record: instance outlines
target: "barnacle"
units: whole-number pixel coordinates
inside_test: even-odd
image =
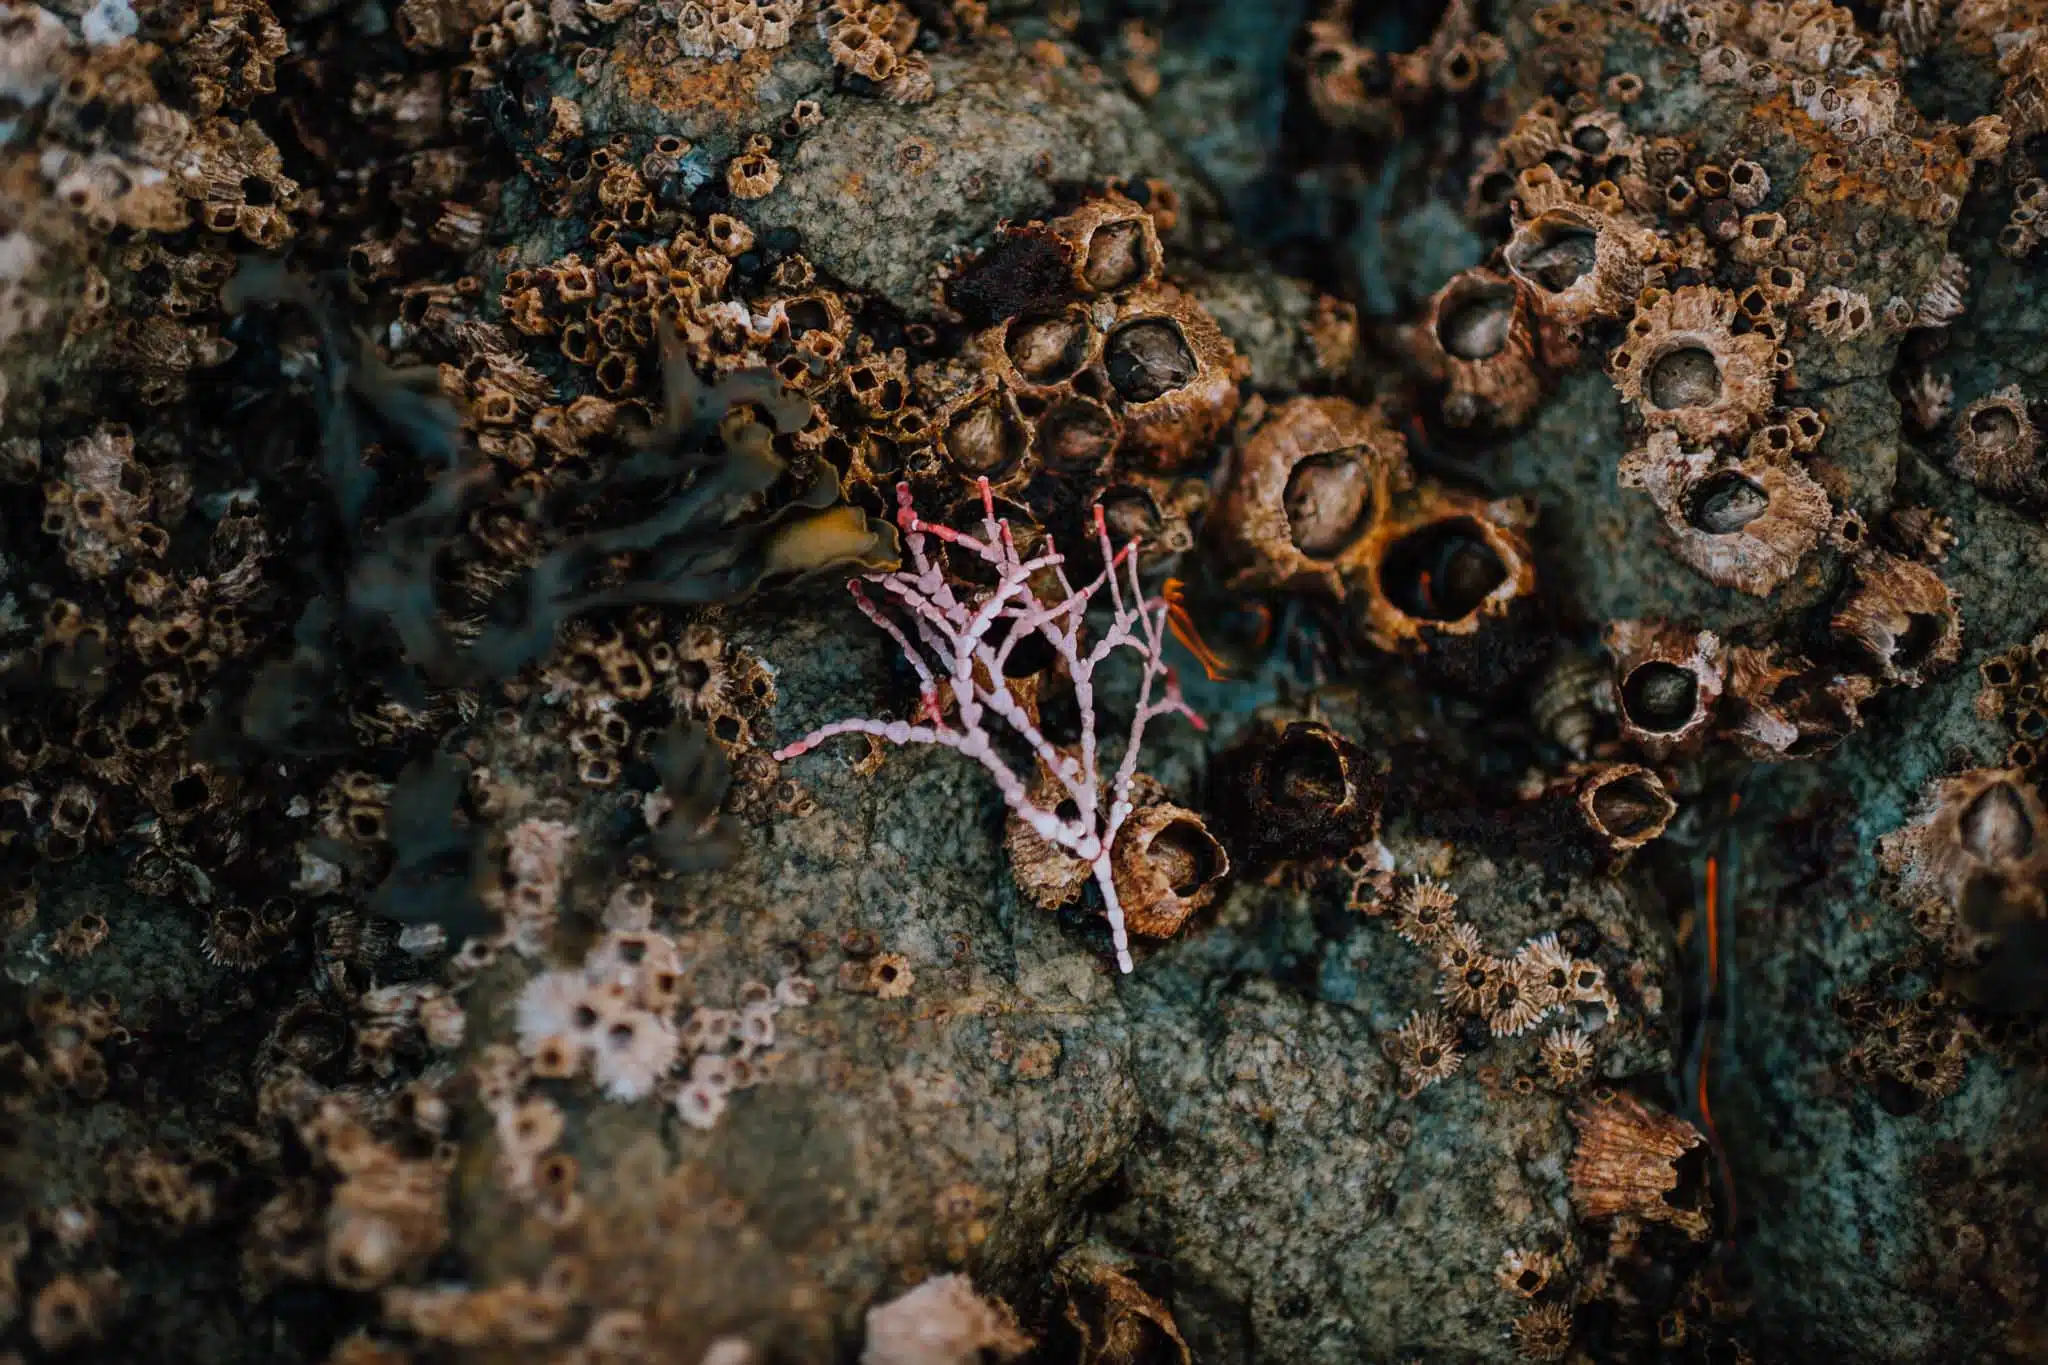
[[[1456,1073],[1463,1061],[1459,1031],[1442,1013],[1433,1010],[1428,1012],[1417,1011],[1411,1014],[1392,1039],[1392,1055],[1403,1081],[1403,1096],[1411,1098],[1422,1090]]]
[[[1574,1333],[1573,1316],[1569,1306],[1558,1303],[1544,1303],[1533,1307],[1515,1319],[1510,1330],[1516,1353],[1522,1359],[1533,1361],[1554,1361],[1563,1359],[1570,1350]]]
[[[1827,492],[1794,461],[1756,446],[1739,460],[1716,454],[1710,447],[1688,448],[1675,431],[1658,431],[1646,446],[1625,456],[1618,471],[1621,485],[1646,491],[1663,514],[1675,553],[1710,581],[1765,597],[1794,573],[1805,556],[1818,545],[1832,518]]]
[[[1982,397],[1964,408],[1955,421],[1951,465],[1959,476],[1991,493],[2006,496],[2039,497],[2048,493],[2038,461],[2039,435],[2028,415],[2024,394],[2016,384]]]
[[[1142,795],[1137,809],[1118,832],[1110,863],[1130,933],[1163,939],[1174,935],[1191,915],[1215,899],[1229,873],[1231,860],[1197,813],[1162,799],[1143,800]]]
[[[1957,660],[1961,646],[1961,617],[1953,592],[1925,565],[1873,550],[1852,564],[1854,583],[1838,605],[1830,624],[1834,634],[1863,651],[1886,679],[1913,688]]]
[[[1738,334],[1730,330],[1740,305],[1735,295],[1706,286],[1688,285],[1669,293],[1658,292],[1641,305],[1627,326],[1627,339],[1610,355],[1609,366],[1619,393],[1656,433],[1671,432],[1694,443],[1744,436],[1769,407],[1776,387],[1775,346],[1770,339],[1754,332]]]
[[[1720,640],[1711,632],[1689,632],[1665,623],[1612,622],[1607,631],[1607,644],[1616,661],[1615,684],[1623,735],[1653,757],[1660,759],[1705,737],[1724,685]]]
[[[1682,1188],[1677,1161],[1702,1141],[1701,1135],[1682,1119],[1653,1110],[1627,1092],[1595,1092],[1573,1111],[1570,1119],[1579,1136],[1569,1171],[1573,1202],[1582,1217],[1591,1219],[1624,1215],[1671,1225],[1699,1240],[1710,1232],[1708,1213],[1696,1202],[1701,1192]]]
[[[1617,201],[1597,200],[1562,179],[1547,165],[1524,170],[1516,183],[1517,224],[1502,254],[1510,273],[1527,288],[1538,315],[1552,324],[1568,327],[1623,313],[1643,288],[1658,245],[1657,234],[1633,220]]]
[[[1538,366],[1538,346],[1527,284],[1482,268],[1454,276],[1432,299],[1413,335],[1423,370],[1447,388],[1442,411],[1450,426],[1513,428],[1527,420],[1542,398],[1542,381]]]
[[[1380,780],[1365,752],[1331,727],[1318,722],[1295,721],[1282,728],[1261,727],[1219,764],[1218,793],[1228,803],[1233,837],[1246,862],[1258,868],[1282,861],[1336,858],[1371,840],[1377,831],[1382,794]]]
[[[1410,942],[1425,947],[1432,945],[1454,924],[1453,910],[1458,897],[1442,883],[1426,877],[1417,877],[1408,882],[1396,896],[1395,907],[1397,932]]]

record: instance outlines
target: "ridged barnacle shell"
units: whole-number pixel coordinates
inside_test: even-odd
[[[1099,361],[1103,339],[1084,305],[1076,303],[1051,311],[1032,311],[1015,315],[977,335],[967,349],[971,357],[1019,393],[1048,396],[1067,391],[1073,380]]]
[[[1526,170],[1517,181],[1518,221],[1502,255],[1510,273],[1527,286],[1537,313],[1547,322],[1569,327],[1599,316],[1621,316],[1646,283],[1646,273],[1660,246],[1657,234],[1608,208],[1620,209],[1619,196],[1606,209],[1588,202],[1546,165]]]
[[[1931,568],[1875,549],[1853,561],[1854,583],[1831,619],[1833,633],[1860,647],[1874,662],[1884,679],[1915,688],[1960,656],[1962,619],[1954,594]]]
[[[1229,584],[1233,590],[1295,590],[1312,586],[1340,599],[1345,592],[1344,573],[1367,562],[1370,530],[1388,511],[1392,494],[1407,486],[1410,477],[1405,442],[1376,411],[1336,397],[1295,397],[1272,412],[1241,448],[1228,485],[1211,523],[1224,558],[1235,567]]]
[[[1527,290],[1519,281],[1486,269],[1472,269],[1452,278],[1433,298],[1414,338],[1418,357],[1425,371],[1448,388],[1441,410],[1452,427],[1488,426],[1511,429],[1528,419],[1542,399],[1542,385],[1537,363],[1537,342]]]
[[[1964,409],[1956,421],[1951,466],[1956,474],[1989,493],[2006,495],[2038,495],[2046,490],[2039,464],[2039,434],[2029,418],[2024,393],[2013,384],[1980,398]]]
[[[1170,284],[1148,283],[1095,305],[1094,320],[1104,335],[1101,364],[1124,427],[1124,449],[1140,466],[1166,473],[1188,462],[1234,418],[1240,399],[1238,387],[1245,363],[1207,311],[1191,297]]]
[[[1073,212],[1047,224],[1051,232],[1071,247],[1070,261],[1076,290],[1084,296],[1113,293],[1158,280],[1165,259],[1154,220],[1146,209],[1119,193],[1111,192],[1088,201]]]
[[[1512,500],[1492,501],[1430,483],[1397,498],[1387,514],[1379,519],[1357,553],[1358,571],[1346,577],[1353,626],[1375,647],[1392,651],[1431,647],[1456,638],[1474,636],[1491,623],[1508,618],[1519,603],[1532,602],[1537,584],[1533,556],[1521,532],[1528,509]]]
[[[1737,336],[1730,329],[1739,307],[1736,295],[1709,286],[1693,285],[1657,295],[1639,309],[1628,326],[1628,339],[1610,356],[1610,371],[1622,398],[1635,405],[1643,420],[1654,429],[1670,429],[1695,442],[1740,436],[1769,409],[1776,384],[1775,347],[1769,338],[1752,333]]]
[[[1246,862],[1257,868],[1295,859],[1314,860],[1339,857],[1371,841],[1377,834],[1382,795],[1379,779],[1364,751],[1331,726],[1318,721],[1294,721],[1283,725],[1262,725],[1220,759],[1216,789],[1227,810],[1233,842]]]
[[[1829,499],[1818,483],[1792,460],[1754,453],[1735,460],[1706,449],[1686,449],[1673,431],[1653,434],[1648,445],[1623,458],[1618,475],[1621,486],[1644,489],[1663,513],[1677,556],[1713,583],[1765,597],[1794,572],[1805,555],[1817,545],[1831,522]]]
[[[1600,765],[1567,782],[1572,800],[1591,838],[1611,854],[1626,854],[1660,836],[1678,809],[1662,782],[1652,770],[1632,763]]]
[[[1946,937],[1973,883],[1982,878],[2013,887],[2037,886],[2048,873],[2048,814],[2035,787],[2020,769],[1974,769],[1935,781],[1912,823],[1879,839],[1878,863],[1893,880],[1892,899],[1908,911],[1928,910],[1923,930],[1933,929],[1935,937]]]
[[[1035,428],[1020,405],[1016,394],[995,375],[985,373],[980,379],[942,403],[935,415],[934,427],[939,433],[939,447],[946,461],[967,484],[986,477],[998,493],[1014,492],[1028,485],[1040,467]]]
[[[1626,621],[1613,623],[1607,630],[1607,644],[1615,659],[1615,684],[1623,737],[1657,760],[1705,739],[1724,685],[1720,640],[1710,631],[1693,632],[1662,622]]]
[[[1134,788],[1133,799],[1140,802],[1119,832],[1111,855],[1112,875],[1130,933],[1146,937],[1165,938],[1175,935],[1190,916],[1213,901],[1229,873],[1231,860],[1197,813],[1168,801],[1155,782]]]
[[[1878,690],[1878,682],[1867,676],[1818,667],[1802,657],[1780,655],[1776,650],[1734,646],[1727,653],[1726,719],[1721,732],[1748,757],[1764,760],[1805,759],[1827,752],[1860,725],[1860,705]]]
[[[1146,474],[1141,471],[1124,471],[1100,494],[1099,501],[1114,543],[1136,542],[1141,566],[1147,573],[1159,570],[1195,546],[1197,525],[1209,503],[1209,485],[1201,478]]]
[[[1708,1236],[1710,1221],[1701,1206],[1704,1190],[1680,1191],[1679,1159],[1703,1141],[1701,1134],[1682,1118],[1652,1110],[1627,1092],[1598,1091],[1570,1115],[1579,1138],[1569,1170],[1573,1202],[1582,1219],[1623,1216],[1670,1224],[1698,1241]]]

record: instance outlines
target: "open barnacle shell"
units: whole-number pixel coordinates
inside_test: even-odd
[[[1036,428],[1024,411],[1015,392],[1001,378],[985,373],[966,389],[943,402],[935,414],[934,427],[939,432],[938,447],[946,463],[970,486],[979,487],[979,480],[986,478],[991,488],[999,494],[1012,494],[1028,485],[1042,467]]]
[[[1140,803],[1119,831],[1111,855],[1112,874],[1130,933],[1146,937],[1167,939],[1177,932],[1190,916],[1213,901],[1228,877],[1231,860],[1197,813],[1166,800],[1164,790],[1150,781],[1134,785],[1133,796]]]
[[[1623,763],[1599,765],[1567,781],[1573,803],[1594,841],[1611,854],[1626,854],[1660,836],[1678,809],[1657,774],[1641,765]]]
[[[1780,655],[1776,650],[1736,646],[1727,651],[1727,718],[1721,731],[1748,757],[1765,760],[1810,758],[1826,752],[1860,725],[1860,705],[1878,690],[1878,682],[1868,676],[1817,667],[1804,658]]]
[[[1445,420],[1453,427],[1489,426],[1504,429],[1518,426],[1530,416],[1542,399],[1542,383],[1537,361],[1537,342],[1528,285],[1487,269],[1472,269],[1455,276],[1433,297],[1415,336],[1415,348],[1423,369],[1448,389],[1442,407]]]
[[[2031,781],[2018,768],[1974,769],[1934,782],[1913,823],[1879,839],[1878,863],[1893,880],[1892,899],[1921,917],[1924,931],[1956,948],[1968,937],[1957,916],[1975,886],[2033,888],[2048,877],[2048,811]]]
[[[1238,454],[1229,484],[1211,522],[1223,555],[1233,566],[1232,590],[1295,590],[1314,587],[1337,599],[1345,595],[1345,573],[1367,566],[1374,544],[1370,532],[1389,509],[1392,495],[1410,480],[1405,441],[1373,410],[1336,397],[1298,397],[1280,406],[1253,433]]]
[[[1881,551],[1871,550],[1852,563],[1853,584],[1830,621],[1835,635],[1859,647],[1876,665],[1883,679],[1915,688],[1958,659],[1961,646],[1961,618],[1955,595],[1931,568]]]
[[[969,345],[969,353],[1018,393],[1049,397],[1070,391],[1071,382],[1100,361],[1103,339],[1086,306],[1076,302],[1051,310],[1029,310],[1006,319],[978,335]]]
[[[1084,297],[1111,293],[1155,282],[1162,272],[1164,254],[1153,217],[1147,210],[1120,193],[1110,192],[1089,200],[1073,212],[1047,224],[1052,234],[1068,245],[1075,290]]]
[[[1735,334],[1730,327],[1739,310],[1737,295],[1707,286],[1694,285],[1648,296],[1628,325],[1628,338],[1610,356],[1610,371],[1618,391],[1654,430],[1673,430],[1691,442],[1740,437],[1769,409],[1776,385],[1775,344],[1758,333]]]
[[[1596,202],[1563,180],[1547,164],[1525,170],[1517,180],[1518,221],[1502,255],[1509,272],[1528,289],[1536,314],[1549,323],[1570,328],[1596,317],[1621,316],[1643,288],[1660,243],[1656,233],[1624,216],[1619,195]]]
[[[1961,412],[1954,425],[1954,450],[1950,463],[1956,474],[1987,492],[1997,495],[2040,495],[2048,492],[2039,463],[2039,433],[2029,418],[2024,395],[2017,385],[2005,387],[1973,402]]]
[[[1660,759],[1704,741],[1724,685],[1721,642],[1711,631],[1692,632],[1663,622],[1624,621],[1609,626],[1606,641],[1615,661],[1615,686],[1623,736],[1653,758]]]
[[[1320,721],[1294,721],[1283,726],[1261,726],[1222,758],[1217,790],[1230,815],[1233,842],[1247,863],[1263,868],[1289,860],[1317,860],[1339,857],[1376,837],[1382,798],[1381,785],[1367,755],[1341,733]]]
[[[1573,1202],[1583,1219],[1623,1216],[1672,1225],[1698,1241],[1710,1232],[1704,1189],[1683,1189],[1678,1161],[1703,1141],[1701,1134],[1683,1119],[1651,1109],[1628,1093],[1601,1090],[1591,1096],[1570,1115],[1579,1138],[1569,1170]]]
[[[1820,485],[1790,458],[1771,457],[1758,449],[1738,460],[1720,456],[1710,449],[1687,449],[1674,431],[1653,434],[1647,446],[1624,457],[1617,475],[1622,486],[1644,489],[1662,511],[1678,557],[1714,583],[1764,597],[1793,574],[1806,554],[1818,544],[1832,520],[1829,499]]]
[[[1353,624],[1373,646],[1392,651],[1478,633],[1491,622],[1507,617],[1517,603],[1533,599],[1536,583],[1533,556],[1520,531],[1527,509],[1510,499],[1492,502],[1458,490],[1427,483],[1398,498],[1385,516],[1378,519],[1356,557],[1359,571],[1347,577]]]
[[[1124,449],[1139,466],[1168,473],[1190,462],[1235,416],[1240,400],[1238,385],[1247,365],[1207,311],[1189,295],[1166,283],[1147,283],[1095,304],[1092,317],[1103,334],[1101,370],[1124,428]]]

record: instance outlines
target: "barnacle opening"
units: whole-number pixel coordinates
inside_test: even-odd
[[[1334,806],[1344,802],[1347,785],[1342,757],[1333,743],[1315,727],[1291,727],[1276,744],[1265,766],[1267,791],[1270,801],[1280,807],[1307,808]]]
[[[1091,330],[1086,319],[1075,310],[1070,309],[1053,315],[1021,316],[1011,320],[1006,329],[1004,349],[1018,372],[1036,383],[1053,384],[1071,378],[1087,360]]]
[[[1291,540],[1303,553],[1318,558],[1334,558],[1364,533],[1375,512],[1372,473],[1362,446],[1307,456],[1290,471],[1283,498]]]
[[[1123,288],[1149,275],[1155,268],[1142,220],[1131,218],[1103,224],[1089,236],[1082,276],[1089,286],[1101,293]]]
[[[1093,400],[1076,397],[1058,402],[1038,420],[1038,439],[1045,464],[1055,472],[1081,474],[1099,472],[1113,452],[1120,434],[1113,414]]]
[[[1959,819],[1960,838],[1965,848],[1986,862],[2026,858],[2036,843],[2036,834],[2023,799],[2010,783],[2001,781],[1987,788],[1970,801]]]
[[[2012,412],[2003,406],[1985,406],[1970,416],[1970,429],[1980,444],[1998,448],[2007,447],[2017,442],[2021,434],[2019,425]]]
[[[1671,410],[1712,405],[1722,393],[1722,378],[1719,364],[1711,351],[1700,345],[1680,345],[1659,355],[1648,369],[1646,391],[1651,402],[1661,410]]]
[[[1515,297],[1514,287],[1503,281],[1466,278],[1458,282],[1439,313],[1436,326],[1438,340],[1445,352],[1457,358],[1474,361],[1487,359],[1499,353],[1506,346],[1512,327]]]
[[[1670,800],[1646,774],[1631,772],[1616,777],[1602,784],[1591,796],[1591,813],[1608,835],[1619,840],[1633,840],[1645,837],[1660,827],[1670,814]]]
[[[1109,381],[1120,396],[1130,403],[1149,403],[1189,384],[1200,368],[1178,325],[1168,318],[1151,317],[1124,324],[1109,337],[1105,351]]]
[[[952,419],[943,438],[948,455],[957,466],[967,474],[998,479],[1024,458],[1029,445],[1029,433],[998,394],[991,393],[976,401]]]
[[[1165,523],[1165,518],[1156,500],[1146,488],[1132,483],[1107,490],[1101,500],[1105,523],[1114,543],[1121,544],[1131,541],[1150,542],[1157,538]]]
[[[1508,578],[1508,570],[1475,519],[1458,517],[1430,524],[1401,537],[1390,548],[1378,567],[1381,590],[1389,602],[1411,618],[1436,621],[1457,621],[1471,614]]]
[[[1641,729],[1654,733],[1667,733],[1681,729],[1693,718],[1698,706],[1700,681],[1692,671],[1665,660],[1653,660],[1636,667],[1624,681],[1622,692],[1623,704],[1631,721]]]
[[[1891,661],[1896,668],[1909,671],[1916,670],[1929,659],[1945,638],[1948,628],[1948,618],[1934,613],[1912,612],[1907,614],[1907,628],[1896,637],[1891,650]]]
[[[1516,273],[1549,293],[1562,293],[1594,269],[1597,261],[1598,232],[1572,217],[1546,216],[1528,225],[1526,236],[1510,243],[1507,249],[1507,259]]]
[[[1147,858],[1164,873],[1167,882],[1175,894],[1184,897],[1190,895],[1219,876],[1224,865],[1222,852],[1216,841],[1198,821],[1191,819],[1177,819],[1154,834],[1147,847]]]
[[[1759,483],[1736,470],[1723,470],[1701,481],[1688,497],[1686,515],[1688,522],[1697,529],[1709,534],[1721,535],[1737,533],[1769,509],[1769,494]]]

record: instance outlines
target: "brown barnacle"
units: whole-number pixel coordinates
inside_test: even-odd
[[[1421,368],[1447,390],[1441,409],[1450,426],[1513,429],[1528,419],[1542,399],[1543,387],[1537,361],[1537,341],[1527,285],[1487,269],[1472,269],[1452,278],[1432,299],[1413,336]]]
[[[1091,1242],[1063,1255],[1054,1272],[1054,1282],[1065,1296],[1064,1316],[1081,1341],[1075,1365],[1192,1365],[1192,1354],[1167,1306],[1140,1287],[1130,1274],[1135,1268],[1123,1255]]]
[[[1509,1248],[1503,1254],[1502,1261],[1496,1272],[1496,1280],[1505,1291],[1521,1298],[1530,1299],[1540,1294],[1548,1287],[1560,1268],[1556,1256],[1546,1250]]]
[[[1534,1025],[1543,1017],[1549,1006],[1546,992],[1529,979],[1529,972],[1520,957],[1497,962],[1480,1004],[1490,1031],[1496,1038],[1519,1035]]]
[[[2028,776],[2016,769],[1974,769],[1935,781],[1912,823],[1879,839],[1878,863],[1893,881],[1890,898],[1903,907],[1916,908],[1931,902],[1940,908],[1935,925],[1937,936],[1947,938],[1972,885],[2035,886],[2048,871],[2048,812]]]
[[[1723,689],[1722,650],[1718,637],[1710,631],[1693,632],[1662,622],[1627,621],[1610,624],[1605,641],[1615,660],[1615,685],[1623,737],[1658,761],[1704,740]]]
[[[1543,320],[1561,327],[1574,327],[1595,317],[1614,317],[1623,314],[1643,287],[1648,267],[1659,247],[1658,235],[1628,218],[1596,206],[1544,164],[1524,171],[1515,185],[1519,219],[1502,255],[1509,272],[1529,289],[1534,310]]]
[[[973,484],[985,478],[996,492],[1013,494],[1031,482],[1040,468],[1041,455],[1034,425],[1023,411],[1017,395],[1002,384],[985,380],[943,404],[936,415],[940,450],[963,481]]]
[[[1139,804],[1119,831],[1110,857],[1114,883],[1130,933],[1147,938],[1171,938],[1190,916],[1214,901],[1231,870],[1228,855],[1197,813],[1162,799]]]
[[[256,913],[243,905],[223,904],[214,909],[202,938],[202,950],[210,962],[237,970],[249,970],[268,957],[273,947],[272,936]]]
[[[1219,790],[1225,797],[1234,846],[1248,866],[1264,868],[1292,860],[1315,861],[1340,857],[1376,837],[1382,796],[1381,784],[1368,755],[1337,730],[1320,721],[1293,721],[1283,726],[1260,726],[1219,761]]]
[[[1346,569],[1364,564],[1371,547],[1369,532],[1388,509],[1392,493],[1410,482],[1405,443],[1378,413],[1341,398],[1301,396],[1280,405],[1260,424],[1239,451],[1225,492],[1209,522],[1224,558],[1234,566],[1229,583],[1233,591],[1295,591],[1312,587],[1335,599],[1344,596]]]
[[[1510,1327],[1510,1339],[1518,1358],[1529,1361],[1546,1362],[1563,1360],[1570,1351],[1574,1335],[1574,1319],[1570,1305],[1558,1302],[1547,1302],[1534,1306],[1516,1318]]]
[[[1697,1240],[1705,1240],[1711,1228],[1698,1191],[1680,1190],[1679,1159],[1703,1141],[1699,1132],[1681,1118],[1653,1110],[1629,1093],[1601,1091],[1589,1097],[1570,1114],[1579,1137],[1569,1171],[1573,1202],[1581,1218],[1629,1217],[1672,1225]]]
[[[85,912],[77,916],[54,935],[50,946],[53,951],[66,959],[77,959],[90,955],[103,943],[109,932],[108,921],[97,912]]]
[[[1527,506],[1512,499],[1489,502],[1471,493],[1427,483],[1399,498],[1375,523],[1358,555],[1363,567],[1347,577],[1350,625],[1373,647],[1412,655],[1442,683],[1471,694],[1493,692],[1527,675],[1547,657],[1553,639],[1542,623],[1533,554],[1521,530],[1529,521]]]
[[[1788,458],[1772,456],[1756,445],[1739,461],[1719,456],[1710,448],[1687,449],[1676,431],[1655,432],[1646,446],[1625,456],[1617,473],[1622,486],[1644,489],[1662,512],[1677,556],[1714,583],[1764,597],[1793,574],[1807,553],[1817,546],[1832,520],[1827,494],[1805,470]]]
[[[1440,1010],[1413,1011],[1390,1042],[1390,1054],[1401,1076],[1403,1098],[1412,1098],[1422,1090],[1456,1073],[1463,1061],[1460,1030]]]
[[[1827,752],[1860,724],[1860,705],[1877,691],[1877,682],[1863,675],[1818,668],[1803,658],[1783,656],[1774,650],[1733,645],[1727,653],[1727,716],[1722,731],[1746,756],[1759,759],[1803,759]]]
[[[1019,392],[1049,398],[1072,392],[1071,381],[1098,361],[1103,341],[1087,309],[1077,303],[1049,311],[1027,310],[987,330],[970,343],[969,352]]]
[[[1074,289],[1084,296],[1108,294],[1157,281],[1163,268],[1164,254],[1152,214],[1124,195],[1112,192],[1088,200],[1072,213],[1051,221],[1047,226],[1052,234],[1068,246]]]
[[[2028,416],[2025,396],[2017,385],[2010,385],[1984,396],[1964,408],[1954,424],[1954,448],[1949,462],[1957,475],[1993,495],[2040,496],[2048,492],[2039,463],[2040,435]]]
[[[1852,340],[1869,330],[1875,318],[1869,300],[1863,294],[1835,286],[1829,286],[1818,291],[1808,300],[1803,311],[1809,326],[1818,334],[1832,341]]]
[[[1689,285],[1670,293],[1651,292],[1628,325],[1627,338],[1610,356],[1609,369],[1619,393],[1655,431],[1670,430],[1692,442],[1743,436],[1770,406],[1777,381],[1773,342],[1753,332],[1737,336],[1729,329],[1739,310],[1738,296],[1709,286]]]
[[[1829,624],[1835,634],[1868,655],[1885,680],[1915,688],[1957,659],[1961,648],[1961,618],[1955,595],[1931,568],[1875,549],[1857,558],[1851,566],[1854,583],[1842,600]]]
[[[1235,416],[1240,400],[1239,383],[1248,365],[1201,304],[1172,285],[1156,282],[1140,285],[1099,306],[1094,318],[1103,334],[1102,367],[1124,426],[1124,449],[1138,466],[1156,472],[1170,472],[1202,456],[1206,446]]]
[[[1595,1050],[1590,1035],[1575,1027],[1561,1026],[1550,1031],[1539,1046],[1539,1059],[1552,1083],[1561,1088],[1569,1088],[1586,1080],[1592,1073],[1595,1060]]]
[[[765,197],[779,185],[781,178],[781,168],[775,158],[764,152],[749,152],[733,159],[728,165],[725,178],[728,190],[736,199],[753,200]]]
[[[1434,946],[1455,924],[1454,910],[1458,897],[1445,884],[1428,877],[1415,877],[1400,889],[1394,900],[1395,931],[1409,942],[1425,947]]]
[[[41,1349],[55,1354],[103,1337],[121,1297],[119,1277],[111,1268],[84,1273],[68,1272],[56,1276],[39,1290],[30,1306],[28,1332]]]
[[[1572,781],[1572,798],[1587,829],[1602,846],[1614,853],[1627,853],[1662,835],[1678,808],[1657,775],[1648,768],[1626,763],[1602,765]]]

